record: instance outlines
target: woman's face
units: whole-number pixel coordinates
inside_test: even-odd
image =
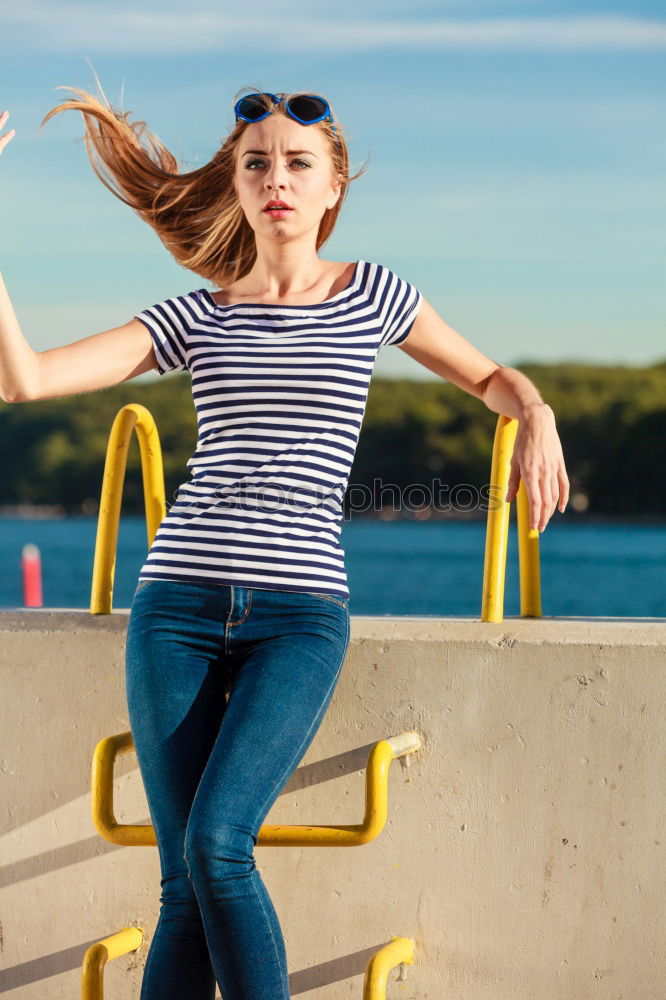
[[[240,140],[235,175],[235,188],[244,213],[257,238],[287,240],[313,230],[317,233],[321,219],[326,209],[334,206],[340,194],[340,175],[336,181],[326,137],[316,126],[301,125],[283,114],[271,114],[260,122],[248,124]],[[263,208],[269,200],[281,200],[292,208],[286,215],[279,217],[268,215]]]

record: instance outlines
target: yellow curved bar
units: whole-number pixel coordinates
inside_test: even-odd
[[[122,407],[114,419],[107,448],[101,495],[94,559],[90,608],[90,614],[107,614],[111,612],[119,524],[128,450],[132,432],[136,430],[140,451],[149,549],[166,511],[162,452],[156,424],[149,410],[141,404],[131,403]]]
[[[81,994],[82,1000],[103,1000],[103,983],[104,969],[108,961],[125,955],[139,948],[143,940],[143,928],[137,927],[128,927],[97,942],[87,949],[82,965],[81,986]]]
[[[394,737],[381,740],[373,746],[367,761],[365,811],[363,820],[360,824],[316,826],[312,825],[263,825],[260,829],[257,842],[261,845],[286,846],[357,846],[374,840],[381,832],[386,822],[388,811],[388,774],[390,761],[414,752],[422,746],[421,736],[416,731],[407,731]],[[113,784],[115,758],[134,749],[131,731],[102,739],[97,745],[93,755],[91,795],[92,821],[97,830],[107,841],[124,846],[157,846],[153,825],[120,824],[115,821],[113,802]]]
[[[511,504],[504,499],[507,491],[514,445],[519,421],[500,414],[497,423],[493,446],[491,469],[491,485],[498,489],[497,504],[488,511],[485,549],[481,615],[482,622],[499,622],[503,621],[505,580],[510,512]],[[521,616],[541,617],[539,550],[539,531],[530,527],[529,500],[525,486],[521,478],[516,498],[519,557]]]
[[[413,964],[415,949],[415,940],[410,938],[397,936],[392,936],[391,943],[383,947],[372,957],[365,974],[363,989],[363,1000],[386,1000],[386,994],[388,975],[391,970],[401,963]]]

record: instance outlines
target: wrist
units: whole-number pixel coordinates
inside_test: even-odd
[[[520,421],[526,421],[535,417],[539,418],[545,414],[553,414],[552,408],[545,401],[533,401],[521,406],[521,412]]]

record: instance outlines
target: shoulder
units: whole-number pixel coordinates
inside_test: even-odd
[[[134,315],[138,318],[152,320],[160,325],[183,329],[205,316],[210,309],[210,293],[204,288],[199,288],[188,292],[168,297],[157,302],[145,308],[140,312]]]
[[[412,282],[382,262],[376,261],[364,261],[369,271],[370,277],[380,280],[384,284],[391,283],[403,287],[409,286],[414,287]]]
[[[395,304],[418,303],[422,296],[419,290],[415,284],[385,264],[375,261],[368,261],[366,265],[367,271],[366,284],[372,296],[383,301],[389,299]]]

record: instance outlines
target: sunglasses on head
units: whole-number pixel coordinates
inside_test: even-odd
[[[335,133],[336,130],[328,102],[321,96],[309,94],[300,94],[289,98],[284,103],[287,114],[294,120],[303,125],[314,124],[327,118],[331,119],[331,128]],[[265,93],[247,95],[236,102],[234,110],[237,121],[258,122],[271,114],[273,109],[266,107],[266,99],[271,100],[273,104],[279,104],[286,94]]]

